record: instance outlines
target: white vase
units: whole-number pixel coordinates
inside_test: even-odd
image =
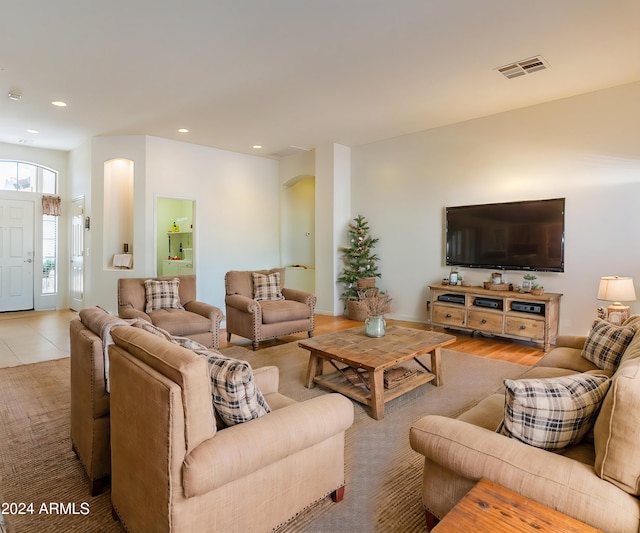
[[[386,333],[386,322],[383,315],[376,315],[374,316],[370,316],[366,319],[365,324],[365,332],[366,336],[373,337],[383,337]]]

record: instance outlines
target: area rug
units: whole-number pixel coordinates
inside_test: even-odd
[[[526,366],[443,350],[444,386],[426,384],[386,404],[384,420],[374,421],[364,406],[354,403],[355,423],[347,432],[345,454],[346,490],[344,500],[336,505],[328,497],[306,510],[278,529],[278,533],[309,532],[426,532],[420,498],[422,465],[421,456],[410,449],[408,435],[411,423],[427,414],[455,415],[500,386],[504,379],[517,377],[526,370]],[[69,414],[69,358],[0,370],[0,502],[31,504],[23,514],[4,514],[8,532],[123,532],[122,525],[112,520],[109,489],[97,497],[89,497],[87,477],[71,448]],[[296,342],[254,351],[235,346],[222,351],[227,355],[247,360],[255,367],[276,364],[280,369],[280,391],[299,401],[329,392],[318,387],[307,389],[303,384],[309,352],[298,348]]]

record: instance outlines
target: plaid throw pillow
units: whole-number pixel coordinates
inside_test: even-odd
[[[210,369],[211,388],[213,405],[217,413],[228,426],[239,424],[259,417],[271,411],[264,397],[255,382],[252,369],[248,362],[228,358],[210,351],[207,358]]]
[[[255,272],[252,273],[253,278],[254,298],[256,300],[283,300],[284,298],[281,292],[280,279],[280,273],[278,272],[272,273],[267,275]]]
[[[583,373],[562,377],[535,379],[505,380],[505,408],[504,419],[497,431],[503,434],[535,447],[553,451],[559,451],[578,443],[592,427],[595,422],[600,406],[611,383],[608,376]]]
[[[616,371],[624,352],[634,336],[634,328],[626,326],[618,326],[601,319],[596,319],[589,334],[582,351],[582,357],[593,363],[600,369],[607,370]]]
[[[172,336],[164,330],[141,319],[134,322],[133,326],[138,327],[192,351],[202,357],[206,358],[209,366],[211,385],[212,403],[217,414],[226,426],[236,425],[259,417],[271,411],[269,406],[256,383],[251,366],[245,361],[228,358],[216,352],[211,351],[203,345],[186,337]]]
[[[179,278],[175,278],[171,280],[145,280],[144,284],[146,295],[146,305],[145,312],[148,313],[161,309],[184,309],[180,304],[179,293]]]

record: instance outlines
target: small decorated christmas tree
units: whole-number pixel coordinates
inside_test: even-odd
[[[358,214],[348,228],[349,246],[339,248],[343,255],[344,267],[337,281],[345,284],[345,290],[341,296],[345,303],[351,299],[358,299],[358,280],[370,278],[380,277],[377,264],[379,257],[374,253],[373,249],[378,240],[370,235],[369,225],[364,216]]]

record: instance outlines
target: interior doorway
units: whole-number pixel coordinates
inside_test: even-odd
[[[185,199],[165,197],[158,197],[156,201],[156,226],[157,272],[158,276],[166,276],[195,274],[195,250],[194,227],[195,201],[190,199]]]

